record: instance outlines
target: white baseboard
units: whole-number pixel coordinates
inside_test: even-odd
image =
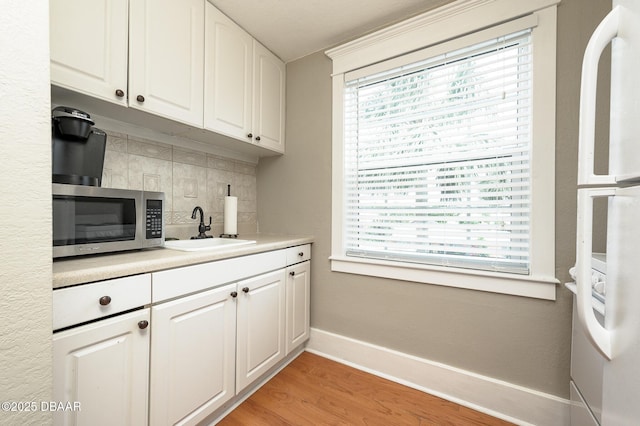
[[[368,343],[318,329],[312,328],[310,338],[305,350],[382,377],[519,425],[556,426],[569,426],[569,401],[562,398],[436,362],[431,361]]]

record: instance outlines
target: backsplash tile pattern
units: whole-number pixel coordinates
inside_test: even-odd
[[[255,233],[257,229],[256,165],[236,160],[178,147],[121,133],[107,131],[107,143],[102,184],[103,187],[134,189],[165,192],[166,202],[165,220],[167,237],[187,238],[197,233],[197,221],[190,218],[193,208],[198,205],[204,209],[206,223],[212,217],[212,235],[217,236],[223,231],[224,198],[227,194],[227,186],[231,185],[231,194],[238,197],[238,233]]]

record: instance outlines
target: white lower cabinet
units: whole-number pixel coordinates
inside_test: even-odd
[[[104,426],[121,425],[147,425],[147,408],[149,357],[149,309],[147,308],[57,333],[53,337],[53,401],[65,404],[69,409],[53,411],[54,425],[75,425]]]
[[[243,281],[238,283],[237,332],[236,386],[238,393],[285,357],[285,271],[282,269]]]
[[[79,402],[79,410],[54,411],[54,425],[195,425],[227,409],[245,395],[241,392],[278,367],[289,353],[303,344],[309,337],[310,244],[290,248],[62,289],[54,291],[54,328],[68,327],[90,320],[97,321],[54,333],[54,402]]]
[[[196,424],[231,398],[235,393],[234,381],[236,310],[234,297],[235,283],[151,307],[154,325],[151,350],[150,405],[150,425]]]
[[[150,425],[178,425],[197,424],[285,357],[285,269],[279,269],[259,276],[153,306],[152,315],[154,325],[151,350]]]
[[[286,268],[286,352],[287,354],[303,343],[309,338],[310,328],[310,261],[306,261]]]

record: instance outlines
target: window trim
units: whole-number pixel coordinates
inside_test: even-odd
[[[554,300],[558,281],[555,277],[555,145],[556,12],[558,0],[536,0],[525,2],[514,2],[510,0],[462,0],[434,10],[325,52],[333,61],[332,89],[333,93],[332,166],[332,239],[331,271],[335,271],[515,295]],[[400,262],[347,257],[343,245],[344,223],[343,219],[344,191],[343,133],[344,121],[343,99],[345,75],[384,61],[431,47],[436,50],[449,43],[456,43],[456,39],[474,37],[472,33],[483,34],[483,29],[522,17],[538,20],[532,33],[534,61],[533,65],[534,83],[532,106],[533,121],[532,130],[534,141],[531,151],[533,159],[531,177],[532,186],[531,259],[529,276],[424,265],[416,265]]]

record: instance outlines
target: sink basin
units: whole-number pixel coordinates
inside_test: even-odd
[[[255,240],[230,239],[226,238],[208,238],[206,239],[174,240],[166,241],[164,247],[169,249],[183,251],[201,251],[216,250],[251,244],[256,244]]]

